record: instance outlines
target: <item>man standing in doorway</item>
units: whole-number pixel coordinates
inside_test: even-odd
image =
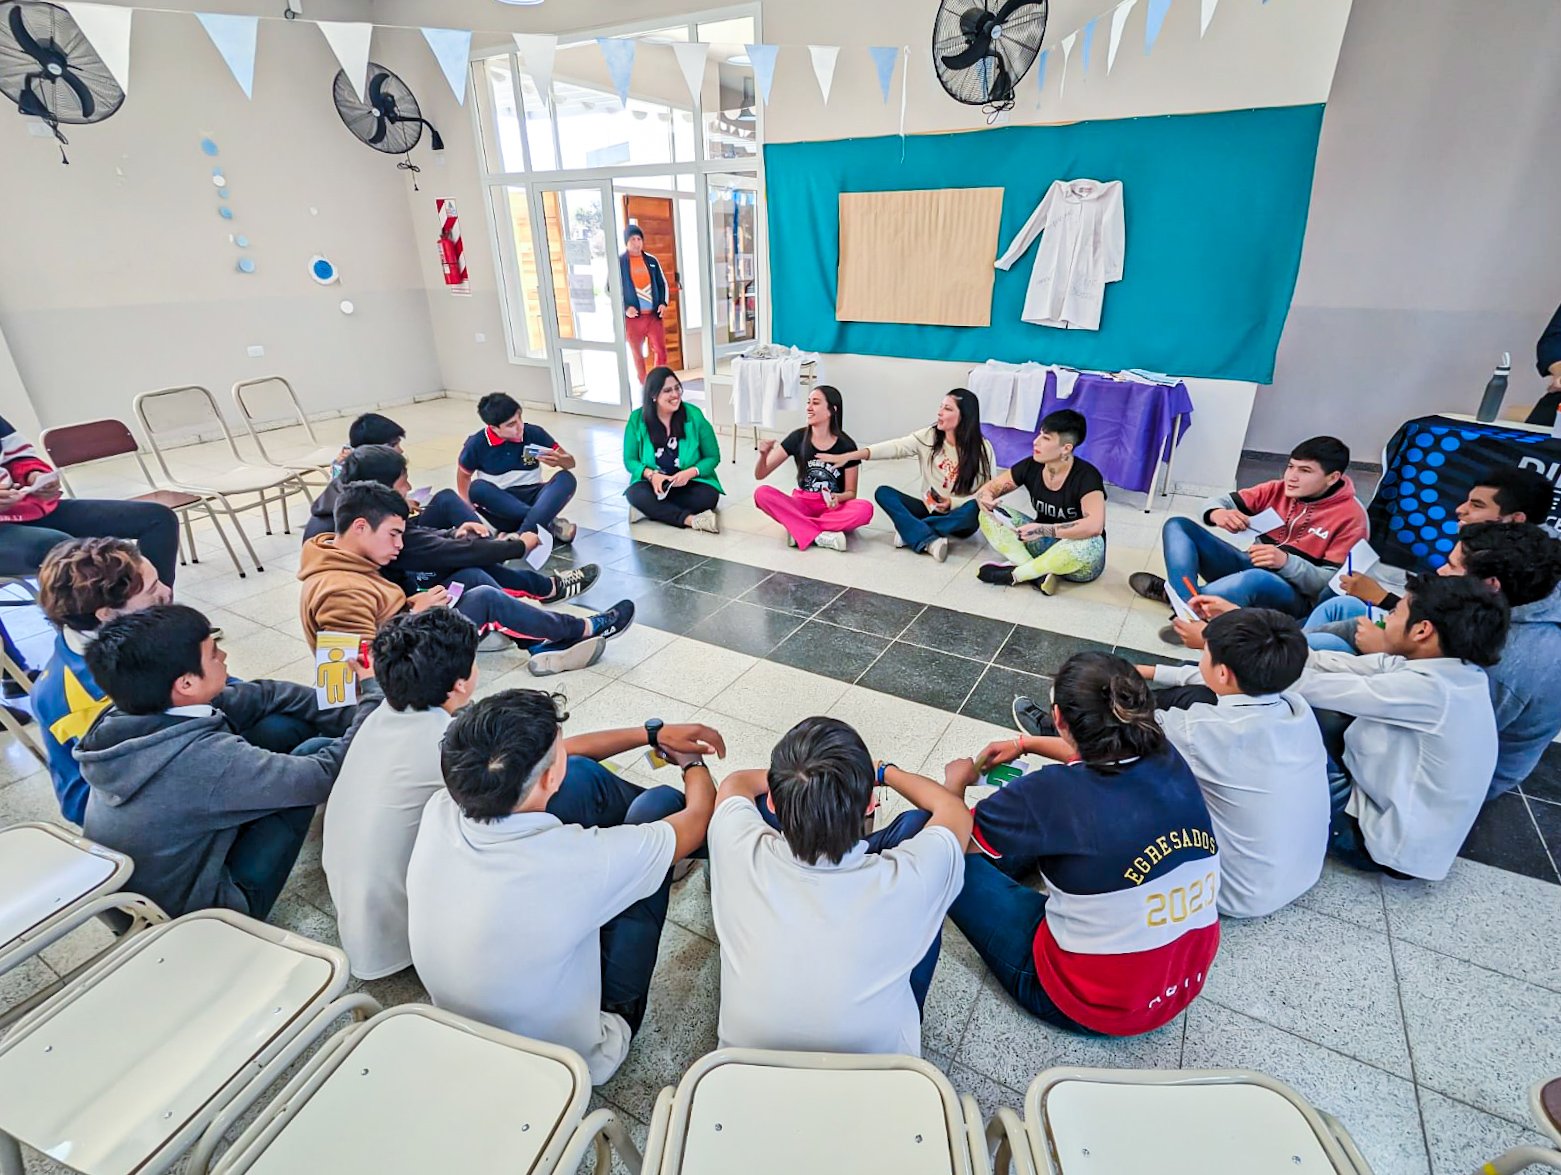
[[[655,256],[645,252],[643,232],[638,225],[630,224],[624,234],[626,249],[620,256],[621,279],[625,308],[627,338],[639,381],[643,385],[648,368],[665,366],[668,360],[662,316],[668,304],[668,287],[661,265]],[[648,340],[653,360],[647,365],[644,349]]]

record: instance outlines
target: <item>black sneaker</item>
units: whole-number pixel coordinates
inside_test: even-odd
[[[1164,644],[1180,647],[1186,647],[1182,637],[1173,624],[1168,624],[1159,630],[1158,637]]]
[[[29,691],[9,676],[5,676],[3,684],[3,698],[11,700],[19,700],[29,696]],[[40,669],[30,668],[25,671],[30,682],[36,682],[41,673]]]
[[[1166,601],[1165,593],[1166,581],[1160,576],[1147,572],[1134,572],[1128,578],[1128,583],[1131,590],[1142,598],[1158,602]]]
[[[34,722],[34,716],[29,710],[20,706],[6,705],[4,707],[20,726],[28,726]]]
[[[552,578],[553,590],[541,599],[541,603],[553,603],[569,599],[581,594],[594,585],[600,574],[600,567],[596,564],[588,564],[555,573]]]
[[[634,601],[625,598],[609,608],[590,617],[588,622],[591,627],[590,636],[608,639],[620,634],[632,625],[635,608]]]
[[[576,536],[578,528],[576,524],[562,517],[557,517],[547,528],[557,545],[570,545]]]
[[[1024,733],[1034,737],[1054,737],[1058,735],[1058,731],[1050,713],[1030,698],[1021,695],[1015,697],[1012,706],[1012,714],[1016,727]]]
[[[989,563],[981,566],[978,571],[978,579],[984,583],[1003,586],[1011,586],[1014,582],[1013,576],[1014,566],[1005,564]]]

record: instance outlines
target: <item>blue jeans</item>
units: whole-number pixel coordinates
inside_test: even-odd
[[[564,647],[578,643],[590,633],[590,623],[580,617],[546,610],[508,595],[497,587],[484,585],[465,590],[453,608],[483,629],[498,629],[528,649],[549,643]]]
[[[602,1010],[623,1016],[633,1032],[638,1032],[645,1016],[663,925],[667,914],[672,877],[670,868],[658,891],[634,903],[600,927]],[[579,756],[569,756],[564,783],[548,803],[546,811],[563,822],[588,827],[612,827],[653,823],[684,809],[684,795],[668,785],[641,790],[596,761]]]
[[[311,805],[278,810],[242,826],[224,861],[227,877],[246,897],[248,915],[259,920],[267,917],[285,885],[305,839],[316,809]],[[331,743],[332,739],[321,736],[306,739],[292,748],[290,753],[301,756],[311,755]],[[269,720],[262,720],[245,735],[248,739]]]
[[[1026,1010],[1046,1023],[1081,1034],[1099,1035],[1071,1019],[1055,1005],[1039,981],[1034,961],[1034,940],[1044,918],[1046,897],[1009,876],[988,858],[972,853],[965,856],[964,884],[948,915],[971,943],[1003,988]]]
[[[504,564],[491,564],[481,567],[466,568],[438,577],[438,581],[445,584],[460,583],[467,590],[479,587],[490,587],[507,591],[517,591],[534,598],[544,598],[552,589],[552,578],[535,571],[528,566],[514,567]]]
[[[1355,654],[1354,632],[1358,618],[1368,615],[1370,609],[1363,601],[1347,596],[1335,596],[1317,605],[1303,624],[1309,646],[1315,649]]]
[[[890,486],[882,486],[875,492],[874,500],[890,519],[905,545],[920,553],[938,537],[966,538],[978,530],[979,509],[973,499],[943,514],[929,512],[923,501]]]
[[[911,810],[900,814],[886,826],[871,833],[866,839],[869,853],[881,853],[902,844],[923,830],[931,816],[925,810]],[[909,983],[919,1011],[923,1009],[941,949],[941,931],[934,939],[927,952],[909,975]],[[777,816],[762,798],[757,803],[759,814],[772,827],[781,832]]]
[[[1305,614],[1306,601],[1296,589],[1275,572],[1253,567],[1246,553],[1221,540],[1196,520],[1174,516],[1163,525],[1162,538],[1167,580],[1180,595],[1186,595],[1185,579],[1196,585],[1203,583],[1202,593],[1219,597],[1242,606],[1269,607],[1299,617]]]
[[[490,481],[473,479],[469,491],[473,506],[499,530],[509,532],[535,532],[550,525],[575,494],[577,487],[576,477],[569,470],[560,470],[546,482],[528,485],[520,485],[505,489]]]
[[[469,522],[483,520],[453,489],[443,489],[433,494],[428,503],[416,516],[414,525],[435,530],[446,530],[455,528]]]

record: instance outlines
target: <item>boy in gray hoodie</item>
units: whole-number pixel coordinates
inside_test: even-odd
[[[381,697],[371,680],[365,682],[356,709],[318,710],[313,688],[271,680],[228,685],[225,658],[204,615],[191,608],[167,604],[115,619],[104,625],[86,657],[92,674],[114,700],[79,742],[75,753],[90,791],[83,826],[87,837],[129,855],[135,863],[136,888],[172,916],[218,906],[264,920],[280,894],[308,831],[315,807],[328,797],[353,733]],[[285,755],[253,746],[237,733],[272,714],[286,714],[311,724],[322,733]]]

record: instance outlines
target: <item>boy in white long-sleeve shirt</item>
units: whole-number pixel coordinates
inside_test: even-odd
[[[1329,838],[1330,814],[1326,758],[1322,737],[1310,707],[1293,688],[1307,665],[1309,647],[1297,621],[1278,610],[1249,608],[1218,615],[1205,626],[1202,660],[1193,666],[1139,666],[1139,672],[1160,688],[1204,684],[1215,696],[1214,700],[1156,712],[1165,734],[1194,771],[1208,806],[1220,847],[1222,877],[1218,902],[1221,915],[1256,918],[1282,908],[1311,888],[1320,877]]]
[[[1329,779],[1334,814],[1331,849],[1351,863],[1395,875],[1432,880],[1444,879],[1478,814],[1498,755],[1496,727],[1484,668],[1498,662],[1508,633],[1509,607],[1490,585],[1470,577],[1412,576],[1401,600],[1381,628],[1362,617],[1356,641],[1363,656],[1314,650],[1297,689],[1319,713],[1330,758]]]

